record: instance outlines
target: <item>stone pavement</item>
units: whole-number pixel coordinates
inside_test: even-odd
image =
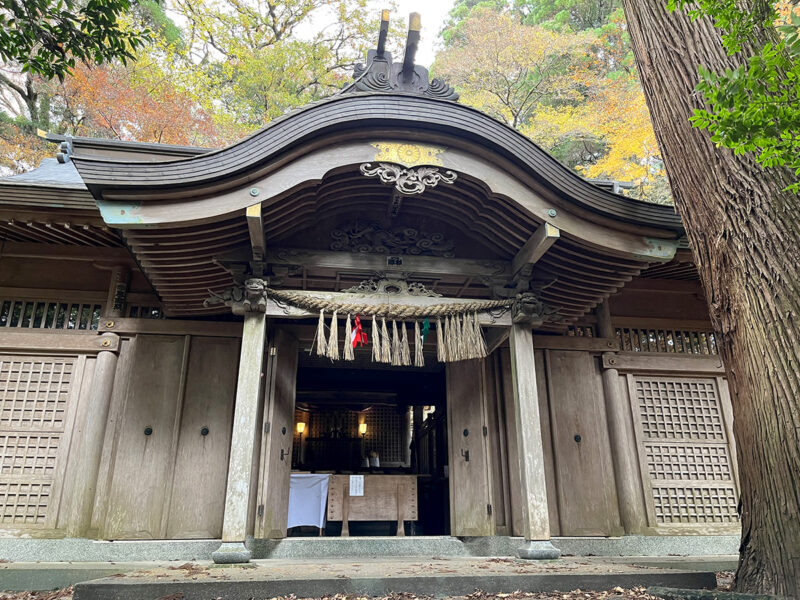
[[[108,565],[116,574],[75,585],[75,600],[158,600],[178,593],[183,600],[244,600],[294,595],[303,598],[348,594],[379,596],[394,592],[407,592],[419,595],[462,596],[480,589],[496,593],[510,593],[517,590],[532,592],[579,589],[588,590],[607,590],[617,586],[628,587],[657,585],[688,588],[716,588],[715,569],[732,565],[731,557],[704,557],[695,559],[659,557],[655,566],[653,558],[568,557],[553,561],[525,561],[513,558],[450,557],[446,558],[383,558],[312,560],[258,560],[246,565],[215,565],[208,561],[185,563],[161,563]],[[22,572],[23,564],[0,564],[0,590],[13,571]],[[85,562],[81,567],[88,576],[91,569]]]

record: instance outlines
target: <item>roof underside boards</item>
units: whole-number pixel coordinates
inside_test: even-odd
[[[220,294],[234,283],[229,267],[250,260],[250,237],[245,216],[240,213],[212,223],[172,228],[123,230],[123,234],[142,268],[164,302],[165,313],[171,316],[191,316],[228,312],[224,306],[203,307],[203,302],[212,292]],[[478,185],[462,180],[457,187],[436,187],[419,196],[403,198],[398,215],[387,221],[396,226],[447,232],[447,237],[456,239],[455,254],[459,258],[510,262],[541,223],[509,201],[488,197]],[[268,248],[328,250],[333,235],[355,219],[365,223],[385,217],[392,198],[391,188],[353,173],[338,173],[317,184],[309,184],[281,203],[263,206],[262,217]],[[560,328],[580,318],[648,266],[646,261],[613,257],[570,236],[562,236],[534,267],[534,285],[544,301],[558,308],[564,320]],[[374,276],[374,271],[360,267],[340,268],[299,261],[295,268],[282,270],[282,288],[341,292]],[[409,274],[409,280],[422,283],[430,290],[448,297],[490,298],[495,281],[454,271],[434,274]]]
[[[202,193],[203,188],[230,180],[232,185],[242,185],[234,180],[274,162],[283,154],[328,135],[376,127],[385,131],[414,130],[434,139],[437,133],[455,136],[479,145],[487,153],[504,157],[549,188],[577,206],[618,221],[679,233],[683,231],[680,220],[671,207],[645,203],[611,193],[594,186],[564,166],[520,133],[476,110],[449,102],[402,94],[355,94],[333,97],[288,114],[274,121],[254,135],[230,147],[191,158],[144,164],[130,161],[117,161],[74,157],[75,162],[85,182],[97,197],[111,200],[116,195],[141,195],[143,201],[162,193],[183,189]]]

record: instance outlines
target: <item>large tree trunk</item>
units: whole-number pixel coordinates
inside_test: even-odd
[[[712,145],[708,133],[693,128],[688,119],[703,100],[694,90],[700,63],[716,71],[739,64],[748,55],[728,57],[721,46],[719,33],[706,18],[692,22],[683,12],[667,13],[665,0],[624,0],[624,7],[643,86],[677,206],[683,218],[709,304],[710,312],[731,386],[741,485],[742,538],[736,588],[743,591],[774,593],[794,598],[800,594],[800,198],[783,190],[792,179],[788,171],[764,171],[750,158]]]

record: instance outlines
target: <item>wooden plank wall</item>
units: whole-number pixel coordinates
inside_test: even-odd
[[[115,427],[107,433],[99,489],[94,514],[94,524],[99,538],[114,539],[215,538],[221,535],[222,519],[238,361],[239,339],[201,336],[139,335],[134,339],[128,360],[120,361],[123,372],[111,403]]]

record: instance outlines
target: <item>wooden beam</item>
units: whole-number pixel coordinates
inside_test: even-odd
[[[379,305],[387,303],[387,296],[365,296],[340,292],[327,292],[292,290],[293,292],[324,300],[345,303],[361,303],[369,305]],[[413,305],[421,308],[441,304],[452,304],[456,305],[476,302],[472,299],[464,299],[440,297],[427,297],[398,295],[388,297],[393,305]],[[318,317],[320,313],[277,302],[269,297],[267,301],[266,313],[268,317],[295,319],[313,317]],[[511,323],[510,309],[498,314],[501,310],[495,309],[489,312],[478,312],[479,324],[488,327],[509,327]]]
[[[614,327],[634,329],[653,330],[682,331],[704,331],[708,332],[713,331],[713,327],[710,321],[704,320],[669,319],[661,318],[612,316],[611,319]]]
[[[78,333],[70,332],[23,330],[15,331],[0,331],[0,350],[7,351],[13,351],[36,352],[40,351],[56,353],[97,353],[103,351],[118,351],[119,337],[113,334],[99,335],[94,332]]]
[[[222,322],[175,319],[147,319],[125,318],[102,318],[97,329],[102,332],[114,332],[120,334],[153,334],[176,335],[194,335],[214,337],[242,337],[242,324],[238,322]]]
[[[264,259],[266,248],[262,215],[262,207],[260,202],[255,204],[248,206],[246,210],[246,216],[252,251],[253,261],[257,263],[262,263]]]
[[[135,266],[134,260],[126,248],[99,247],[68,245],[45,243],[19,242],[3,241],[0,244],[0,258],[38,258],[56,260],[67,260],[93,262],[101,262],[108,261]]]
[[[453,275],[469,277],[487,277],[510,278],[511,273],[510,264],[506,261],[494,261],[406,255],[397,256],[300,249],[270,248],[266,254],[266,263],[278,265],[301,265],[307,268],[321,268],[369,272],[383,271],[388,272],[401,272],[419,275]]]
[[[536,335],[533,338],[534,347],[538,349],[574,350],[591,351],[615,351],[619,350],[619,345],[616,339],[611,338],[572,336],[558,336]]]
[[[512,261],[512,273],[515,275],[528,265],[535,264],[555,242],[560,236],[560,230],[549,223],[545,222],[537,229],[517,254]]]
[[[725,370],[721,358],[717,356],[680,355],[661,353],[625,353],[613,354],[609,353],[602,356],[603,368],[610,369],[616,369],[621,372],[632,372],[643,371],[664,373],[689,374],[724,374]]]

